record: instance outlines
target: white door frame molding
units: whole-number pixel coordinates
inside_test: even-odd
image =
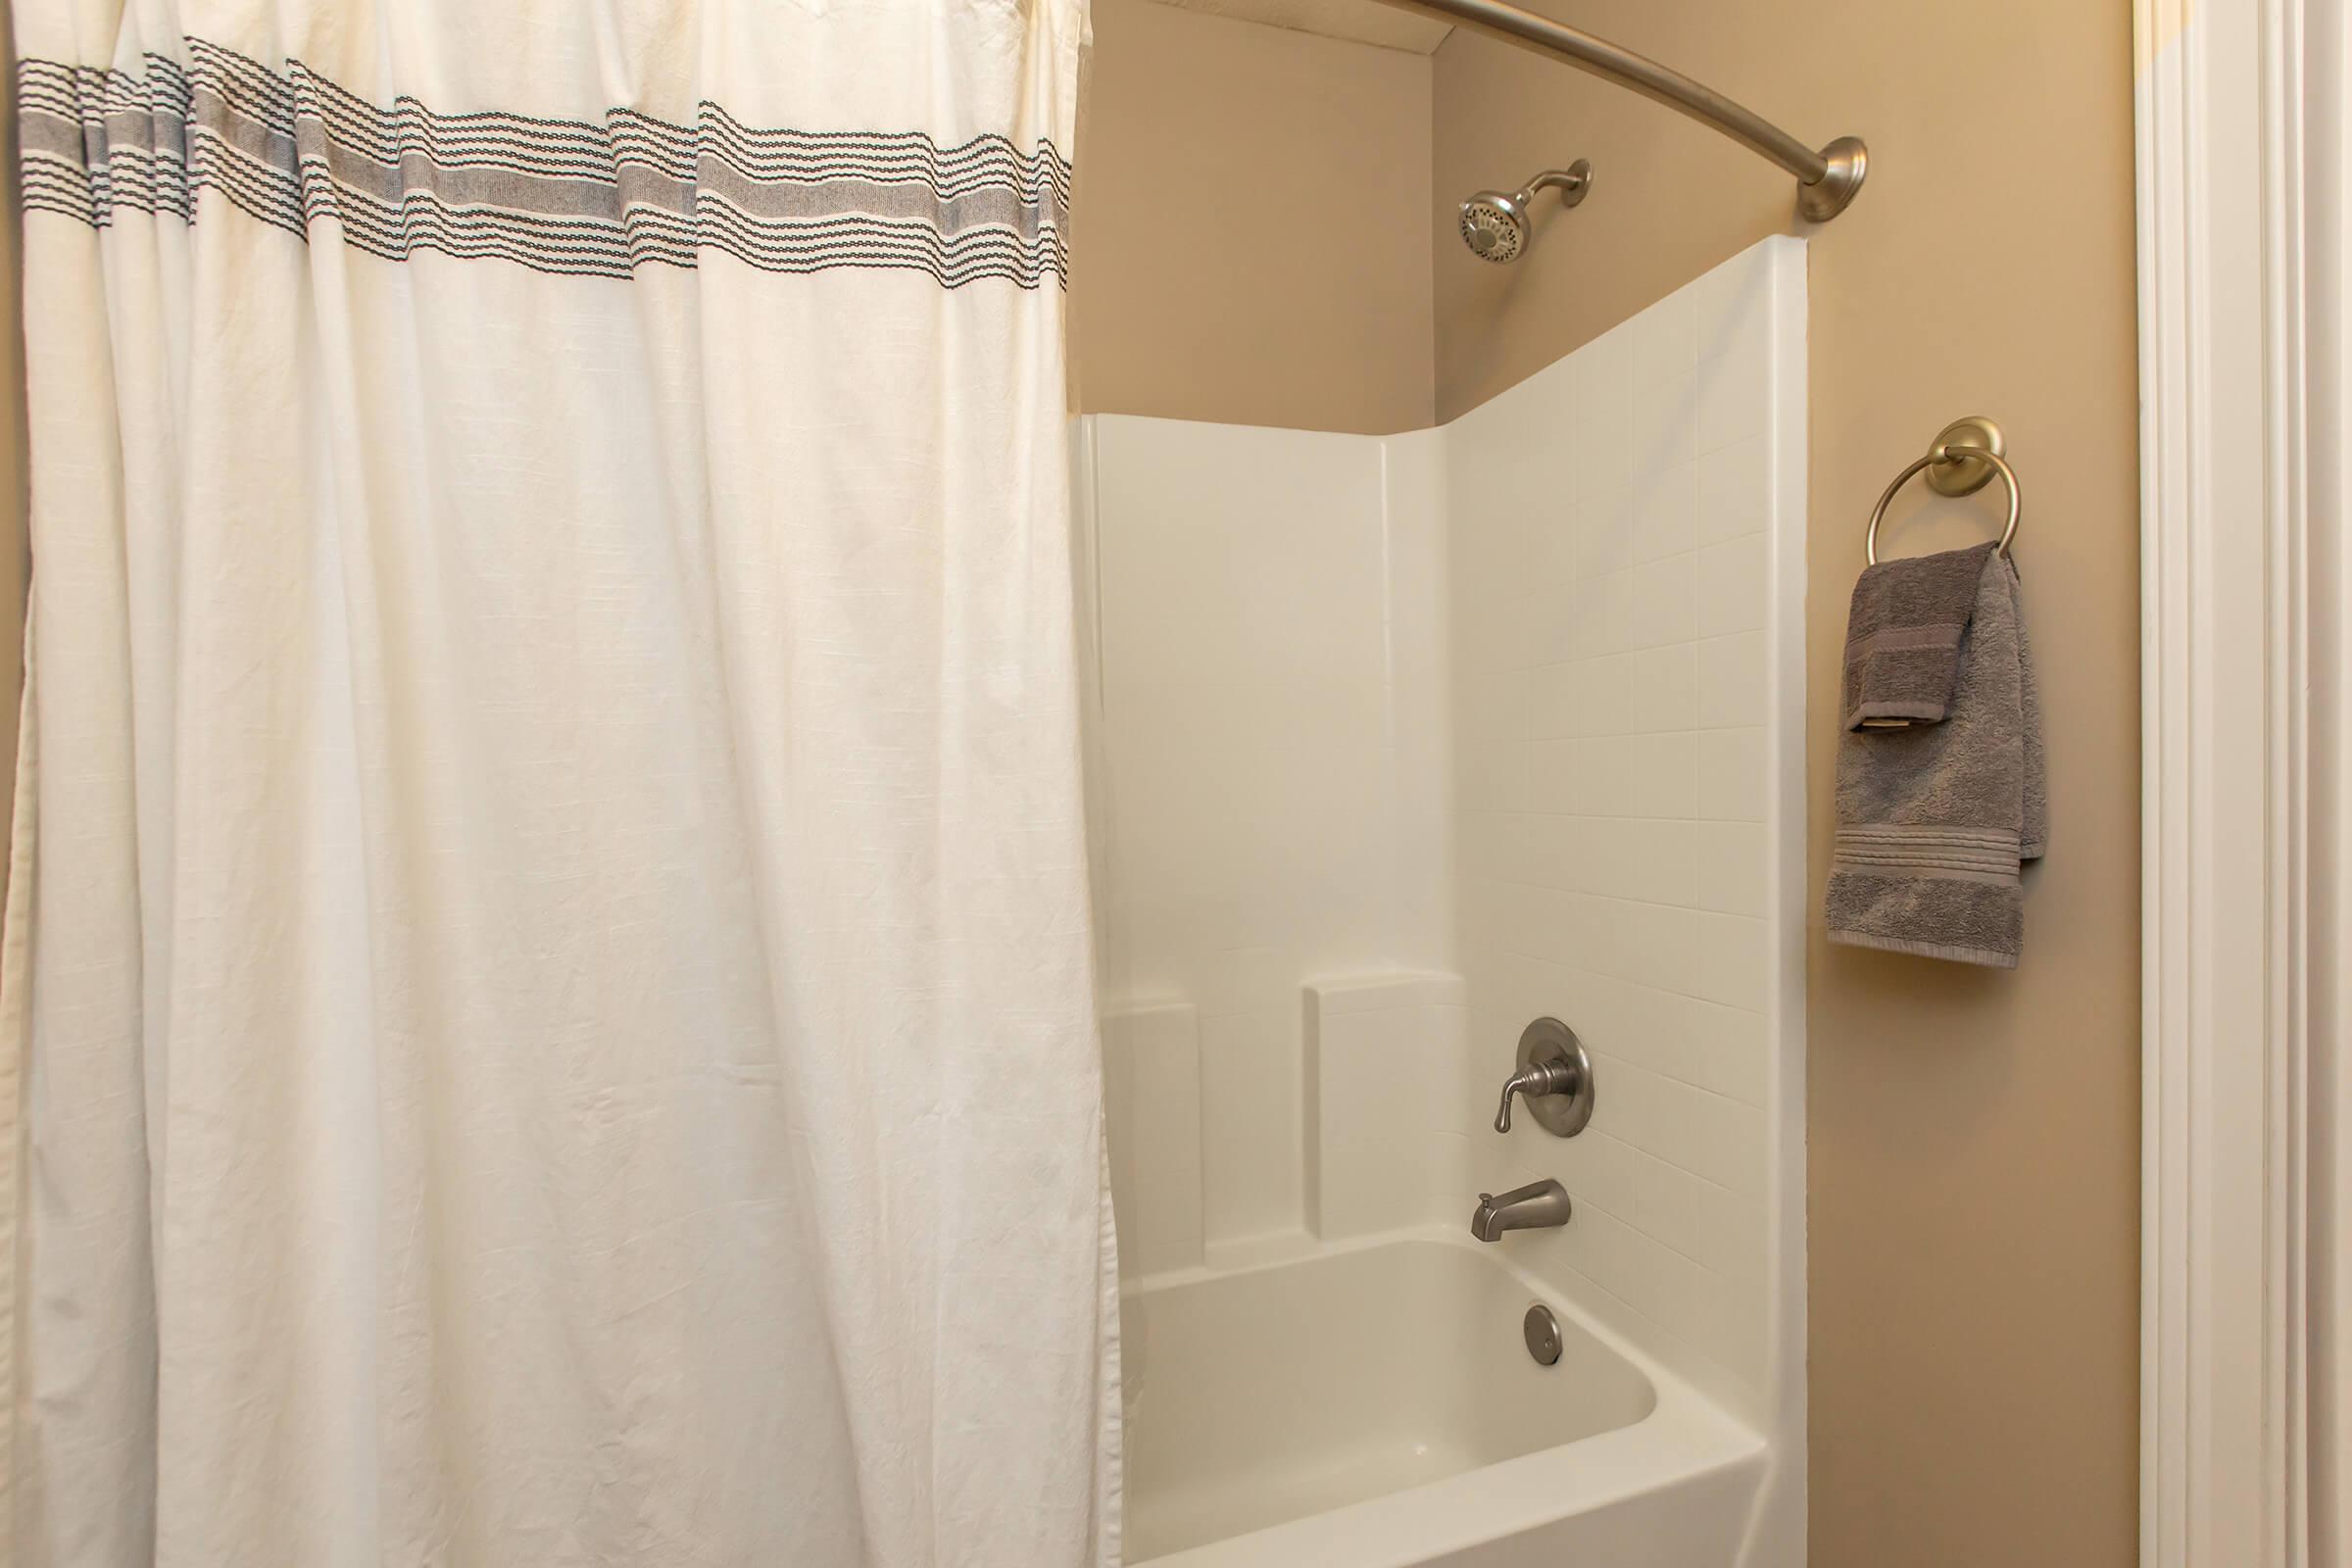
[[[2306,0],[2135,0],[2143,587],[2143,1214],[2141,1553],[2142,1568],[2317,1568],[2308,1535],[2308,1033],[2313,964],[2334,966],[2327,877],[2314,905],[2312,785],[2325,775],[2314,757],[2311,551],[2332,549],[2331,512],[2312,508],[2311,302],[2337,292],[2313,260],[2333,255],[2341,203],[2309,189],[2305,157],[2315,121],[2332,134],[2333,109],[2307,90]],[[2315,249],[2314,218],[2329,229]]]

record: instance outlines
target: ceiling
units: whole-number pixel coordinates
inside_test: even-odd
[[[1159,0],[1164,4],[1421,54],[1431,54],[1451,30],[1448,25],[1367,0]]]

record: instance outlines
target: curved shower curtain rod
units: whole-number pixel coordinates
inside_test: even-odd
[[[1867,168],[1866,144],[1858,137],[1839,137],[1817,151],[1740,105],[1670,68],[1572,26],[1543,18],[1498,0],[1377,0],[1383,4],[1492,36],[1603,77],[1705,123],[1793,174],[1799,180],[1798,207],[1804,219],[1825,221],[1844,210],[1862,185]]]

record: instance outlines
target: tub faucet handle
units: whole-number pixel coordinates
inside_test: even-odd
[[[1525,1096],[1531,1100],[1542,1095],[1574,1093],[1574,1068],[1564,1063],[1542,1063],[1524,1069],[1514,1074],[1504,1085],[1494,1128],[1498,1134],[1508,1134],[1512,1127],[1512,1102],[1515,1096]]]
[[[1503,1087],[1493,1129],[1506,1135],[1513,1129],[1513,1097],[1521,1097],[1539,1124],[1555,1136],[1568,1137],[1582,1131],[1591,1117],[1594,1102],[1593,1068],[1589,1054],[1571,1030],[1554,1018],[1540,1018],[1528,1026],[1518,1043],[1517,1069]]]

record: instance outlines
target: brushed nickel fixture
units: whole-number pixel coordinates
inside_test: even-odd
[[[1505,1083],[1494,1128],[1506,1135],[1512,1127],[1512,1098],[1520,1095],[1539,1125],[1558,1137],[1572,1137],[1584,1130],[1592,1113],[1595,1097],[1593,1071],[1590,1056],[1574,1033],[1554,1017],[1535,1019],[1523,1032],[1517,1050],[1518,1071]]]
[[[1509,1231],[1539,1228],[1554,1228],[1567,1225],[1572,1213],[1572,1200],[1558,1180],[1548,1178],[1499,1195],[1481,1193],[1471,1223],[1472,1235],[1481,1242],[1494,1243]]]
[[[1523,1340],[1532,1358],[1542,1366],[1555,1365],[1562,1355],[1563,1343],[1557,1321],[1550,1309],[1541,1301],[1529,1306],[1523,1318]]]
[[[1481,191],[1460,204],[1460,232],[1468,248],[1483,261],[1506,265],[1518,257],[1532,238],[1530,208],[1538,191],[1559,189],[1564,207],[1578,206],[1591,188],[1591,161],[1579,158],[1565,170],[1545,171],[1532,177],[1517,192]]]
[[[1788,172],[1799,181],[1798,212],[1808,220],[1825,221],[1845,209],[1861,186],[1867,172],[1867,149],[1860,137],[1842,136],[1816,150],[1727,97],[1659,63],[1572,26],[1538,16],[1500,0],[1379,0],[1383,4],[1492,36],[1603,77],[1708,125]]]
[[[1944,496],[1964,496],[1983,488],[1997,473],[2005,483],[2008,501],[2007,518],[1995,550],[2007,558],[2018,528],[2022,497],[2017,475],[2005,457],[2005,437],[1998,423],[1986,416],[1971,416],[1953,421],[1938,432],[1926,455],[1907,466],[1885,490],[1873,511],[1866,535],[1866,561],[1877,564],[1876,540],[1887,507],[1904,484],[1925,469],[1929,486]]]
[[[2005,435],[1998,423],[1986,416],[1967,416],[1953,421],[1940,430],[1932,446],[1949,448],[1949,464],[1930,467],[1925,482],[1941,496],[1956,497],[1972,494],[1989,482],[1995,472],[1980,454],[1986,452],[1997,458],[2006,455]]]

